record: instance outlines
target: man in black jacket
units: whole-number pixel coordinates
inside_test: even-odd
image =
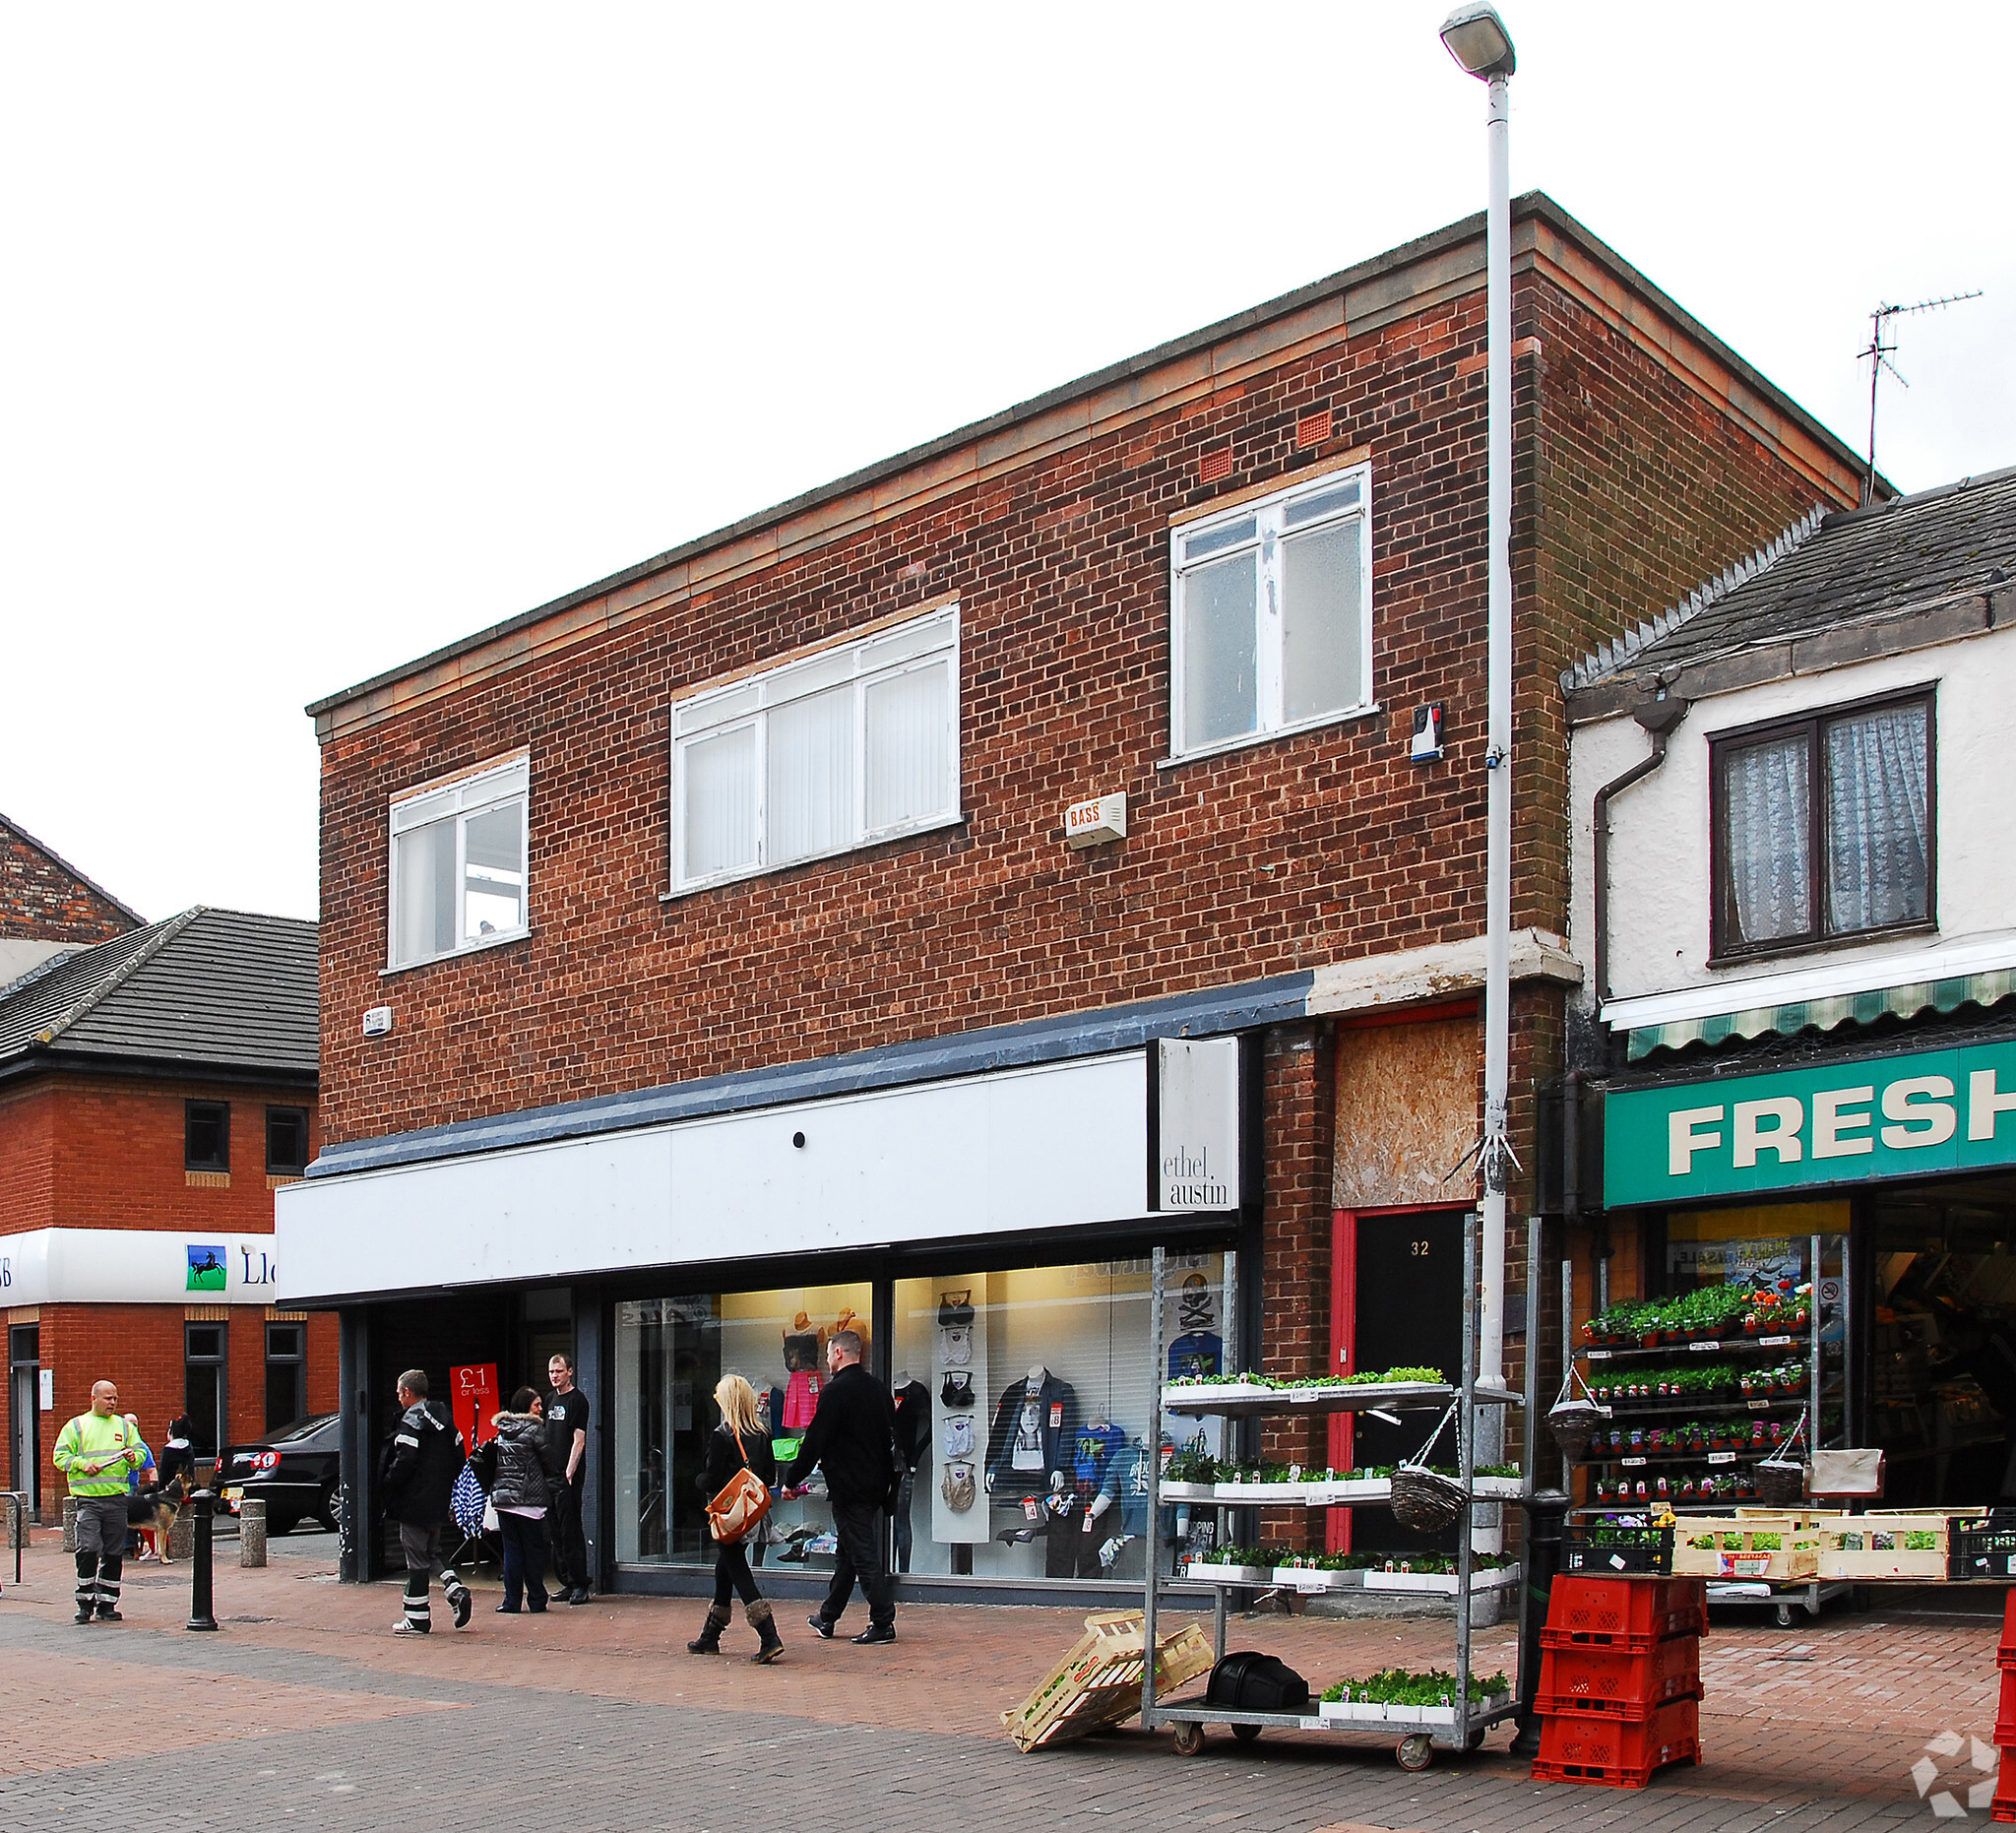
[[[894,1590],[885,1562],[886,1520],[898,1475],[894,1441],[895,1416],[890,1394],[861,1367],[862,1342],[856,1331],[841,1330],[828,1341],[830,1380],[821,1394],[798,1455],[784,1476],[793,1485],[816,1465],[824,1469],[839,1547],[832,1584],[822,1610],[807,1620],[820,1637],[830,1640],[858,1581],[869,1605],[870,1627],[851,1641],[864,1645],[896,1641]]]
[[[472,1596],[441,1555],[441,1540],[445,1525],[452,1519],[451,1492],[467,1457],[463,1437],[443,1409],[427,1400],[429,1381],[423,1370],[410,1369],[398,1377],[398,1400],[404,1412],[386,1448],[381,1483],[387,1515],[398,1522],[407,1570],[403,1617],[393,1633],[406,1637],[430,1633],[429,1580],[438,1575],[458,1628],[467,1626],[472,1607]]]

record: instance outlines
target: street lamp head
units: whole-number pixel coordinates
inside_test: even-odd
[[[1517,61],[1512,40],[1495,8],[1485,0],[1465,0],[1446,18],[1439,34],[1456,62],[1469,74],[1483,80],[1512,75]]]

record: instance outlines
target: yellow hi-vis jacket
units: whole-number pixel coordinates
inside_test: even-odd
[[[144,1455],[138,1433],[117,1413],[103,1418],[90,1411],[69,1421],[60,1434],[53,1453],[53,1463],[65,1476],[72,1495],[91,1497],[123,1497],[129,1490],[128,1469],[138,1467]]]

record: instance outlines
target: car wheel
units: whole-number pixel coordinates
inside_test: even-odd
[[[335,1533],[340,1531],[335,1498],[333,1489],[325,1489],[317,1505],[316,1517],[323,1529],[328,1532]]]

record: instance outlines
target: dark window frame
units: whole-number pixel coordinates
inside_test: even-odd
[[[220,1451],[230,1442],[229,1408],[229,1329],[227,1320],[184,1320],[184,1411],[192,1417],[192,1443],[197,1421],[189,1397],[191,1374],[198,1370],[208,1370],[215,1390],[217,1414],[216,1429],[217,1445],[210,1447],[192,1445],[199,1455]],[[198,1354],[194,1347],[193,1332],[217,1331],[218,1350],[213,1354]]]
[[[1711,943],[1709,967],[1779,955],[1792,955],[1908,933],[1937,930],[1938,819],[1937,794],[1937,682],[1828,705],[1795,717],[1782,717],[1709,734]],[[1925,719],[1926,879],[1925,916],[1864,928],[1829,929],[1826,872],[1827,773],[1824,734],[1831,724],[1859,714],[1922,705]],[[1802,934],[1747,942],[1736,940],[1727,825],[1726,761],[1732,752],[1798,734],[1807,744],[1807,896],[1812,925]]]
[[[268,1175],[300,1175],[305,1169],[310,1150],[308,1109],[299,1106],[268,1105],[266,1108],[266,1171]],[[284,1164],[278,1161],[274,1149],[274,1123],[277,1116],[290,1116],[299,1123],[299,1159],[298,1163]]]
[[[307,1324],[301,1320],[269,1320],[265,1324],[265,1429],[270,1433],[307,1416],[306,1397]],[[275,1419],[274,1400],[276,1370],[290,1370],[293,1397],[284,1419]],[[275,1354],[276,1332],[293,1332],[294,1352]]]
[[[185,1100],[185,1170],[228,1173],[230,1169],[230,1106],[228,1102]],[[193,1128],[198,1118],[198,1109],[217,1116],[220,1132],[220,1152],[217,1160],[199,1160],[194,1151]]]

